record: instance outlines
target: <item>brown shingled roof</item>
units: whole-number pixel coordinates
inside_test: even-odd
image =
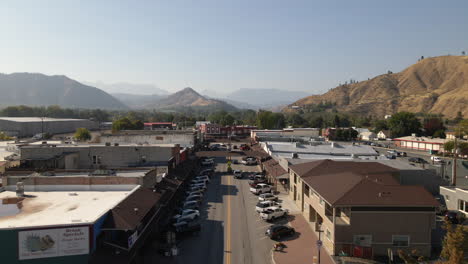
[[[292,165],[289,167],[302,178],[307,177],[326,174],[337,173],[345,171],[357,173],[363,175],[369,174],[390,173],[395,173],[399,171],[396,169],[377,162],[368,162],[364,163],[351,161],[335,161],[327,159],[325,160],[321,160],[298,164]]]
[[[283,169],[279,163],[275,160],[273,158],[262,163],[264,165],[265,169],[268,173],[270,175],[275,178],[288,173],[287,172],[287,171]]]
[[[302,180],[329,203],[334,206],[365,206],[432,207],[438,206],[437,202],[428,191],[421,186],[401,186],[394,176],[398,170],[376,162],[369,162],[365,163],[349,161],[320,160],[296,165],[291,165],[290,168],[302,178]]]
[[[124,230],[135,230],[137,226],[153,207],[155,207],[159,200],[161,196],[161,194],[153,192],[152,190],[145,188],[139,188],[132,193],[111,210],[110,215],[105,224],[104,223],[104,228],[108,228]]]

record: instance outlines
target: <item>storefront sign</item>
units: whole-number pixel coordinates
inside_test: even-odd
[[[89,227],[85,226],[83,227],[75,227],[55,229],[46,229],[22,231],[18,232],[18,242],[19,260],[54,257],[60,256],[81,255],[89,253]]]

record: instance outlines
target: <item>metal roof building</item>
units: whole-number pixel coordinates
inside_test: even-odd
[[[10,136],[25,137],[33,136],[40,133],[58,134],[75,132],[77,128],[86,128],[92,130],[100,128],[98,122],[85,119],[63,119],[53,118],[31,117],[0,117],[0,130]]]

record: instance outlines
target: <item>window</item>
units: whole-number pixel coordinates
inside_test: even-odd
[[[294,174],[294,183],[297,183],[297,174]]]
[[[372,236],[370,235],[354,235],[354,240],[353,238],[354,245],[366,247],[371,247],[372,243]]]
[[[445,198],[448,202],[450,200],[450,196],[449,195],[445,195]]]
[[[327,227],[326,231],[326,235],[327,239],[331,240],[331,233]]]
[[[101,157],[96,155],[94,155],[92,156],[93,164],[101,164]]]
[[[409,241],[410,239],[408,235],[393,235],[392,238],[392,242],[393,246],[400,247],[408,247],[409,245]]]
[[[310,189],[308,185],[304,184],[304,192],[305,196],[309,197]]]
[[[320,203],[321,206],[325,206],[325,202],[320,196],[319,200],[320,199],[319,203]]]
[[[468,202],[463,200],[458,200],[458,210],[465,212],[468,212]]]
[[[165,139],[161,136],[156,136],[156,140],[162,140]]]

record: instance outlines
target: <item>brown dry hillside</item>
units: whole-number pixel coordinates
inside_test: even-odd
[[[326,101],[335,102],[339,111],[382,116],[400,111],[435,113],[440,113],[447,117],[454,118],[459,110],[468,117],[468,56],[442,56],[440,57],[426,58],[398,73],[381,75],[369,80],[351,84],[339,86],[322,95],[315,95],[303,98],[290,105],[305,106]]]

